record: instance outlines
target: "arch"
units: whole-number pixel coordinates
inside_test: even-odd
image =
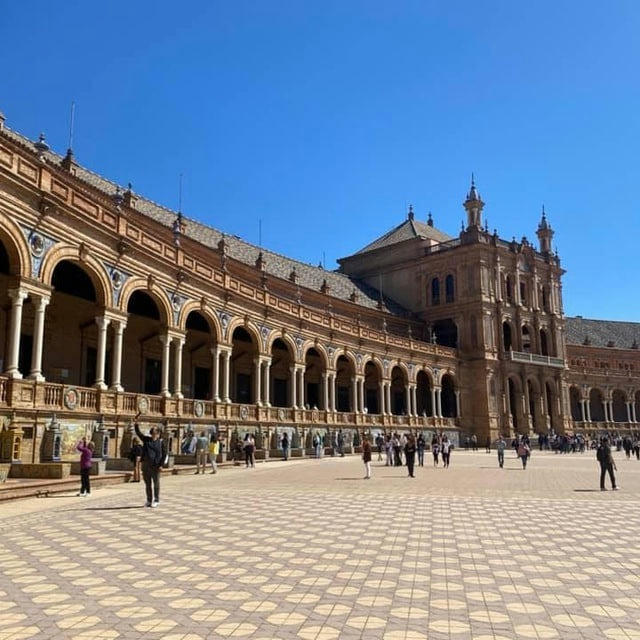
[[[429,372],[423,368],[418,371],[416,377],[416,388],[417,414],[420,416],[433,416],[432,394],[433,384],[433,379]]]
[[[8,216],[0,211],[0,242],[6,251],[9,264],[9,274],[15,276],[32,277],[31,268],[31,254],[25,237],[18,225]]]
[[[540,384],[537,379],[533,377],[529,377],[526,381],[528,408],[528,412],[531,417],[533,429],[535,433],[539,433],[543,431],[543,426],[546,431],[546,423],[544,426],[543,423],[543,412],[541,404],[544,399],[541,392]]]
[[[327,409],[323,392],[324,390],[324,377],[327,367],[326,355],[322,351],[312,344],[309,348],[305,349],[303,358],[304,364],[304,394],[305,404],[312,408],[318,408]]]
[[[533,352],[533,342],[531,329],[527,323],[523,323],[521,327],[521,351],[529,353]]]
[[[76,264],[89,276],[94,286],[98,303],[105,308],[113,306],[112,293],[112,286],[106,271],[101,263],[91,255],[80,256],[80,247],[66,245],[55,247],[45,255],[41,268],[41,279],[44,284],[51,286],[54,271],[61,262],[68,261]]]
[[[371,358],[365,361],[363,368],[364,380],[364,404],[369,414],[382,414],[382,409],[380,400],[381,384],[383,373],[383,369],[380,363]]]
[[[627,407],[626,408],[627,395],[623,390],[615,389],[612,394],[612,404],[613,422],[628,422]]]
[[[173,318],[173,313],[168,298],[157,287],[149,288],[147,278],[135,277],[127,280],[123,286],[119,302],[119,308],[123,313],[127,313],[130,297],[137,291],[142,291],[151,297],[157,306],[160,314],[160,318],[162,323],[168,326],[172,325],[171,319]]]
[[[433,330],[435,334],[437,344],[448,347],[457,348],[458,344],[458,327],[454,320],[450,318],[435,321],[433,325]]]
[[[417,371],[416,376],[416,380],[417,382],[417,377],[420,373],[424,373],[427,377],[429,384],[433,387],[436,383],[436,377],[432,369],[428,365],[424,365]]]
[[[181,309],[178,318],[178,328],[182,331],[186,331],[186,325],[187,319],[191,312],[196,311],[202,315],[208,322],[212,333],[217,343],[223,339],[223,332],[216,313],[211,311],[200,301],[191,300],[185,303]]]
[[[298,362],[297,357],[298,349],[292,337],[287,333],[283,331],[272,331],[267,340],[265,349],[268,354],[272,352],[273,346],[276,341],[280,340],[286,344],[292,358],[293,362]]]
[[[457,418],[456,388],[455,381],[452,375],[446,372],[442,377],[441,384],[441,408],[442,416],[446,418]]]
[[[391,405],[392,414],[397,415],[404,415],[408,413],[408,409],[406,401],[406,390],[409,380],[408,370],[400,361],[392,367],[390,374],[391,382]]]
[[[337,365],[339,358],[344,357],[350,362],[353,368],[354,374],[357,370],[357,363],[355,355],[350,350],[346,349],[341,349],[335,351],[331,360],[330,364],[332,369],[337,369]]]
[[[578,422],[582,422],[583,420],[581,405],[581,394],[579,389],[575,386],[571,386],[569,389],[570,407],[571,416],[573,421]]]
[[[513,329],[512,325],[510,321],[505,319],[502,324],[503,347],[505,351],[509,351],[513,349]]]
[[[255,396],[254,380],[255,376],[255,360],[259,352],[259,346],[260,342],[258,334],[253,330],[249,323],[239,323],[229,330],[230,340],[232,344],[230,382],[230,396],[234,403],[252,404]]]
[[[279,407],[298,406],[298,399],[293,397],[292,392],[291,369],[295,362],[295,345],[290,341],[286,335],[278,335],[271,342],[269,348],[269,352],[271,356],[270,373],[270,383],[271,387],[270,400],[273,406]]]
[[[539,337],[540,343],[540,354],[546,356],[552,355],[550,351],[550,344],[548,334],[546,328],[541,328]]]
[[[592,388],[589,393],[589,402],[591,421],[594,422],[605,422],[606,420],[604,405],[604,394],[599,388]]]
[[[319,355],[323,362],[323,368],[328,369],[329,367],[330,359],[327,352],[325,347],[317,341],[308,341],[303,344],[302,351],[302,361],[306,363],[306,358],[307,354],[310,349],[314,349]]]
[[[557,430],[562,427],[560,415],[560,409],[558,403],[558,386],[556,380],[546,380],[544,383],[546,398],[546,405],[549,423],[547,425]]]
[[[431,304],[435,306],[440,304],[440,284],[439,279],[436,277],[431,280]]]
[[[455,279],[453,274],[448,274],[445,279],[445,303],[453,303],[455,300]]]
[[[214,357],[214,350],[217,340],[215,326],[209,314],[200,307],[192,305],[184,320],[183,330],[186,337],[182,351],[182,386],[186,389],[185,395],[194,399],[209,400],[213,399],[215,395],[213,375]]]
[[[512,426],[515,433],[519,433],[520,429],[524,428],[524,421],[522,401],[523,394],[522,383],[519,377],[513,375],[508,377],[507,384],[508,412],[512,422]]]
[[[229,323],[227,327],[225,339],[226,342],[231,345],[233,341],[233,334],[237,328],[242,328],[250,334],[259,352],[266,356],[268,352],[262,352],[262,343],[260,331],[254,322],[244,317],[234,317]]]
[[[335,360],[336,378],[335,377],[336,393],[336,407],[337,411],[347,412],[355,409],[354,404],[354,400],[352,391],[353,387],[352,381],[356,374],[356,361],[352,354],[348,352],[340,352]]]

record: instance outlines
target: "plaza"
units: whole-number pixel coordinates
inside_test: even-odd
[[[163,477],[160,509],[145,509],[142,485],[129,483],[95,490],[90,498],[66,496],[12,501],[0,505],[0,640],[28,638],[193,640],[230,637],[326,640],[337,638],[427,639],[599,638],[640,639],[639,586],[640,462],[614,452],[621,492],[599,492],[595,452],[565,455],[534,451],[525,472],[512,451],[507,451],[505,469],[498,469],[495,453],[454,451],[450,469],[434,468],[429,452],[415,479],[406,478],[406,467],[386,467],[374,457],[372,480],[364,481],[360,457],[259,463],[255,469],[228,467],[213,475]]]

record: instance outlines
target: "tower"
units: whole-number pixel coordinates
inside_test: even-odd
[[[550,225],[548,224],[545,211],[543,205],[542,210],[542,216],[536,233],[539,239],[540,247],[540,252],[544,254],[551,254],[551,244],[554,232]]]
[[[482,230],[482,211],[484,204],[476,188],[473,175],[472,173],[471,186],[466,199],[463,205],[467,212],[467,229],[476,228]]]

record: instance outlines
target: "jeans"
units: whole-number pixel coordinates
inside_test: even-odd
[[[417,451],[418,458],[418,462],[419,466],[424,466],[424,449],[422,448],[418,448]]]
[[[371,462],[365,462],[364,465],[365,463],[366,478],[370,478],[371,476]]]
[[[147,502],[151,503],[153,501],[159,502],[160,482],[159,484],[160,474],[160,468],[143,462],[142,471],[146,493]]]
[[[283,457],[284,461],[287,461],[289,456],[289,447],[283,447],[282,452],[283,450]]]
[[[91,468],[81,468],[81,493],[90,493],[91,489],[90,488],[90,474]]]
[[[502,468],[504,464],[504,451],[498,450],[498,458],[499,466]]]
[[[413,477],[414,473],[415,453],[416,452],[407,452],[405,453],[406,457],[406,462],[408,470],[409,476]]]
[[[527,469],[526,468],[528,457],[529,456],[525,454],[525,455],[520,456],[522,461],[523,469]]]
[[[602,464],[601,462],[600,467],[601,472],[600,477],[600,488],[603,489],[605,488],[605,478],[607,472],[609,475],[612,486],[612,488],[616,489],[616,482],[612,463],[608,463]]]
[[[201,472],[200,471],[200,467],[202,466],[202,472],[204,473],[206,468],[207,456],[208,451],[204,450],[200,450],[196,452],[196,459],[197,473]]]

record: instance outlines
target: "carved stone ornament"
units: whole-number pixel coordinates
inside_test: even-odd
[[[204,404],[201,400],[197,400],[194,404],[194,415],[199,418],[200,418],[204,415],[204,411],[205,409]]]
[[[63,397],[63,401],[66,408],[70,410],[74,410],[77,406],[79,401],[79,392],[74,388],[72,387],[65,390]]]
[[[279,408],[277,412],[277,416],[279,421],[284,421],[285,417],[285,413],[283,408]]]
[[[29,244],[31,252],[34,257],[42,257],[45,250],[45,241],[42,235],[34,231],[31,234],[29,238]]]
[[[137,400],[137,410],[142,414],[146,414],[149,408],[149,401],[147,397],[145,396],[139,396]]]
[[[240,409],[240,418],[244,421],[248,420],[249,414],[249,410],[247,406],[242,406]]]

